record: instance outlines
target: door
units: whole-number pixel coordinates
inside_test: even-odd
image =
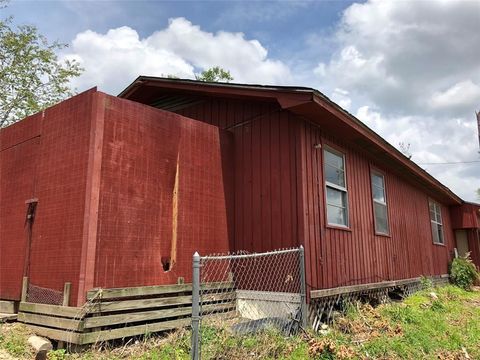
[[[455,232],[457,252],[460,257],[464,257],[469,251],[467,234],[466,230],[456,230]]]

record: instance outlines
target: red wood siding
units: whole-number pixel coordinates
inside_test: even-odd
[[[452,224],[454,229],[459,229],[480,228],[480,205],[476,205],[467,203],[460,206],[451,207]]]
[[[90,91],[74,97],[1,131],[2,148],[1,159],[1,190],[0,237],[2,261],[0,263],[0,298],[19,299],[26,251],[26,232],[24,228],[26,211],[25,201],[34,197],[38,198],[38,202],[30,247],[30,262],[28,275],[32,284],[62,291],[65,282],[72,282],[73,299],[77,294],[80,263],[80,255],[84,218],[86,175],[88,156],[91,102],[94,92]],[[3,262],[3,257],[11,255],[15,263],[9,260]]]
[[[469,229],[464,231],[468,232],[467,233],[468,245],[470,253],[470,256],[475,265],[480,269],[480,229]]]
[[[257,103],[238,100],[210,99],[201,103],[177,112],[183,115],[232,131],[234,136],[235,198],[235,250],[261,251],[299,246],[297,212],[297,169],[296,146],[296,130],[298,123],[294,117],[274,103]]]
[[[21,280],[24,273],[27,237],[24,229],[26,212],[25,200],[32,199],[35,193],[35,170],[39,145],[39,139],[41,120],[41,113],[23,120],[17,127],[11,127],[1,131],[0,136],[0,199],[2,205],[0,210],[0,299],[14,300],[20,297],[21,290]]]
[[[303,182],[302,200],[304,208],[303,219],[307,258],[307,276],[311,288],[315,289],[414,277],[425,275],[442,274],[447,273],[447,266],[454,244],[448,207],[442,206],[442,215],[446,246],[433,245],[432,238],[427,195],[375,163],[357,150],[353,150],[349,145],[321,131],[317,126],[304,123],[300,127],[300,170]],[[345,154],[349,207],[350,229],[334,229],[326,225],[325,200],[322,158],[323,150],[314,148],[315,144],[334,146]],[[370,177],[372,165],[381,170],[385,175],[385,181],[390,229],[390,236],[375,235]]]
[[[198,250],[201,254],[216,253],[225,253],[229,251],[229,227],[233,228],[232,169],[231,135],[215,127],[177,115],[118,98],[107,97],[103,146],[95,274],[95,287],[117,287],[176,283],[179,276],[188,282],[191,278],[192,254]],[[161,259],[171,258],[174,232],[176,235],[176,262],[168,272],[164,270]],[[174,222],[173,201],[177,170],[178,174],[177,200],[178,212]]]

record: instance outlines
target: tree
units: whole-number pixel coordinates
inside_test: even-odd
[[[0,128],[7,126],[27,116],[42,110],[74,94],[69,85],[71,79],[80,75],[82,70],[78,63],[74,61],[59,62],[56,51],[64,48],[68,45],[57,42],[49,43],[43,35],[39,34],[36,27],[28,25],[24,25],[16,27],[12,25],[12,17],[0,21]]]
[[[477,198],[480,202],[480,188],[479,189],[478,188],[476,192],[477,196]]]
[[[221,67],[216,66],[211,68],[210,68],[200,73],[195,75],[196,80],[198,80],[208,82],[228,82],[233,80],[233,78],[231,74],[230,75],[230,71],[222,69]]]

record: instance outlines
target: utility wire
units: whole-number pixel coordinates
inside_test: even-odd
[[[425,163],[416,163],[419,165],[442,165],[459,164],[463,164],[476,163],[480,163],[480,160],[471,160],[473,161],[468,161],[450,162],[443,162]]]

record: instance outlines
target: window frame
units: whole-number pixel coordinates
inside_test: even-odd
[[[428,199],[428,211],[430,222],[430,228],[432,237],[432,241],[434,245],[442,246],[446,246],[445,235],[443,226],[443,221],[442,208],[441,204],[436,201],[432,199]],[[442,242],[436,242],[435,240],[435,236],[433,232],[433,225],[434,223],[437,227],[440,226],[441,232]],[[436,219],[432,219],[431,215],[430,206],[432,203],[434,207],[434,211],[435,215],[439,214],[440,216],[440,224]],[[436,210],[437,206],[439,211],[437,214]]]
[[[370,173],[370,187],[372,203],[372,210],[374,222],[374,231],[375,235],[390,237],[390,224],[388,200],[386,188],[386,180],[385,173],[371,166]],[[377,230],[377,219],[375,209],[375,203],[385,206],[387,227],[387,232],[382,232]],[[376,186],[373,182],[373,175],[381,177],[383,181],[383,194],[385,201],[384,203],[376,200],[375,201],[373,187]]]
[[[324,190],[325,216],[325,223],[327,228],[337,229],[350,231],[349,197],[348,191],[347,174],[347,158],[346,153],[342,150],[334,147],[328,144],[324,144],[322,147],[323,173]],[[328,208],[329,204],[328,200],[327,195],[328,188],[339,191],[345,194],[345,215],[346,219],[345,224],[330,223],[328,219]],[[326,172],[325,170],[327,165],[325,153],[327,151],[342,158],[344,167],[343,171],[345,187],[340,186],[336,184],[328,182],[326,178]],[[341,207],[334,205],[330,205],[336,207],[341,208]]]

